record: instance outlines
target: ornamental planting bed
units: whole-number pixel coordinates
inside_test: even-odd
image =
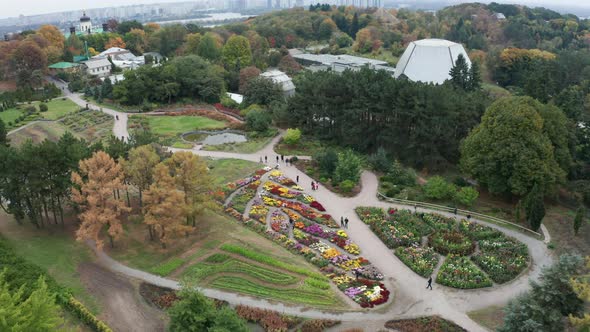
[[[528,249],[526,245],[493,228],[464,220],[457,222],[453,219],[437,214],[420,213],[416,214],[408,210],[400,211],[390,208],[386,213],[382,208],[368,207],[359,207],[355,209],[359,216],[388,247],[394,250],[395,255],[412,270],[421,276],[426,277],[431,276],[439,261],[439,255],[447,256],[438,273],[436,281],[442,285],[462,289],[489,287],[496,283],[504,283],[515,278],[527,268],[529,261]],[[427,236],[427,244],[422,246],[422,241]]]
[[[301,255],[321,270],[323,277],[333,281],[343,293],[364,308],[373,307],[388,301],[390,293],[380,281],[384,278],[380,271],[366,259],[358,256],[361,252],[359,246],[352,242],[344,230],[333,230],[340,227],[330,215],[324,213],[324,207],[311,196],[302,193],[296,184],[277,170],[272,170],[269,175],[270,180],[261,185],[258,178],[243,187],[226,206],[226,211],[248,227],[277,243],[294,253]],[[243,292],[256,295],[249,291],[249,280],[233,280],[218,278],[213,286],[219,286],[222,281],[225,289],[236,289],[241,288]],[[307,278],[304,283],[304,288],[328,289],[329,285],[317,278]],[[244,217],[242,209],[253,199],[253,203],[247,217]],[[261,221],[266,221],[268,213],[272,208],[269,225],[265,225]],[[262,186],[261,198],[254,198],[259,186]],[[271,290],[259,290],[261,296],[268,296]],[[285,294],[275,297],[280,300]]]

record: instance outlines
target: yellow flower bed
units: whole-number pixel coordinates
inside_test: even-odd
[[[341,254],[338,250],[334,248],[330,248],[322,253],[322,256],[326,259],[330,259],[336,257],[336,256],[340,256]]]
[[[282,211],[288,215],[290,219],[296,222],[300,220],[300,216],[292,211],[292,210],[286,208],[282,208]]]
[[[356,269],[361,267],[361,264],[359,259],[351,259],[338,264],[338,266],[347,271],[349,271],[353,269]]]
[[[360,249],[358,245],[354,244],[349,244],[345,246],[344,249],[351,254],[355,255],[359,255],[360,253]]]
[[[276,177],[280,177],[282,174],[283,173],[279,170],[273,170],[268,174],[271,176]]]
[[[265,204],[269,206],[273,206],[277,207],[281,205],[281,202],[278,200],[268,196],[263,196],[262,199]]]
[[[343,230],[338,230],[337,233],[337,235],[343,238],[348,238],[348,237],[347,233]]]
[[[348,284],[353,281],[353,278],[346,275],[342,275],[342,276],[335,277],[332,279],[336,284],[337,285],[344,284]]]

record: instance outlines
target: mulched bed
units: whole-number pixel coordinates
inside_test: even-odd
[[[386,322],[385,327],[390,329],[394,329],[403,332],[467,332],[467,330],[450,321],[444,319],[438,316],[427,316],[425,317],[411,319],[393,320]]]
[[[149,303],[160,309],[164,310],[169,308],[171,306],[179,299],[177,295],[175,290],[161,287],[146,283],[142,282],[139,287],[139,291],[142,297]]]

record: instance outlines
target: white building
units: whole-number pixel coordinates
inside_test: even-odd
[[[393,74],[395,68],[391,66],[385,61],[348,55],[313,54],[292,52],[292,55],[294,59],[312,71],[325,70],[331,70],[339,73],[348,70],[357,71],[366,66],[367,67],[374,70],[385,70]]]
[[[83,16],[80,19],[80,31],[83,33],[90,33],[92,30],[92,25],[90,17],[87,16],[85,12],[83,12]]]
[[[105,57],[100,59],[91,59],[82,63],[86,66],[86,71],[89,75],[101,77],[109,76],[111,71],[112,67],[111,63]]]
[[[112,47],[108,49],[93,57],[93,59],[107,59],[110,57],[114,65],[120,68],[125,69],[135,69],[145,64],[145,58],[142,56],[136,56],[126,49],[116,47]]]
[[[281,88],[285,96],[289,97],[295,95],[295,86],[293,83],[291,78],[285,73],[279,70],[275,69],[271,69],[259,75],[266,78],[271,80]]]
[[[401,57],[397,65],[394,76],[397,78],[403,75],[413,81],[419,81],[427,83],[441,84],[446,80],[450,79],[450,70],[454,65],[459,54],[463,55],[469,67],[471,66],[471,62],[465,50],[461,44],[441,39],[424,39],[416,41],[410,43]]]

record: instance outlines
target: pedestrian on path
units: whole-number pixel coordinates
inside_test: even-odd
[[[284,155],[282,155],[280,157],[282,162],[283,160],[284,162]]]
[[[430,290],[434,289],[432,287],[432,280],[433,282],[432,277],[431,275],[430,278],[428,280],[428,284],[426,288],[426,289],[430,288]]]
[[[312,191],[315,190],[315,185],[313,179],[311,182],[311,187]]]
[[[417,210],[417,204],[414,204],[415,212],[416,214]]]
[[[278,170],[280,165],[279,165],[278,161],[275,167],[275,169],[277,169]]]
[[[348,229],[348,227],[349,219],[347,218],[346,217],[344,221],[345,223],[345,228]]]
[[[296,177],[296,181],[298,184],[299,180],[299,175],[297,175]]]
[[[457,213],[457,208],[454,208],[454,214],[456,217]]]
[[[340,219],[341,227],[344,227],[344,218],[345,217],[341,216],[341,221]]]
[[[279,157],[277,154],[276,158],[277,164],[279,161]]]
[[[264,158],[265,159],[265,163],[267,163],[268,159],[266,155]]]
[[[471,215],[469,213],[467,216],[467,220],[469,221],[471,219]]]

